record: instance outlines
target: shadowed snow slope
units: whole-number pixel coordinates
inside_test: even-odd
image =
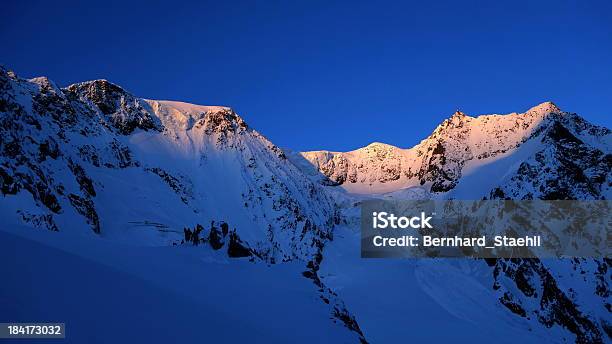
[[[271,267],[242,260],[229,260],[222,255],[194,247],[177,251],[176,247],[144,247],[124,245],[97,238],[79,238],[61,233],[34,231],[28,228],[12,227],[9,231],[0,230],[0,258],[5,262],[13,262],[2,269],[3,281],[0,285],[0,322],[42,322],[53,321],[66,322],[66,343],[188,343],[203,342],[225,343],[268,342],[281,343],[346,342],[351,340],[346,331],[329,321],[329,313],[325,304],[316,301],[317,287],[304,278],[297,278],[302,268],[294,263],[280,264]]]

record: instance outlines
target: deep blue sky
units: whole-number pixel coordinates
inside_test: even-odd
[[[596,124],[612,127],[612,2],[543,2],[461,1],[431,4],[426,1],[395,3],[381,1],[333,3],[326,1],[257,1],[235,2],[222,0],[184,4],[180,1],[130,3],[103,1],[96,5],[87,2],[29,1],[3,1],[0,25],[0,62],[23,77],[46,75],[62,86],[79,81],[106,77],[140,97],[177,100],[200,104],[232,106],[250,124],[280,146],[300,150],[321,149],[350,150],[378,140],[407,148],[417,143],[458,107],[468,114],[520,112],[545,100],[552,100],[564,110],[577,112]]]

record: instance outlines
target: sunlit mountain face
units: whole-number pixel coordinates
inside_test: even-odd
[[[515,199],[549,198],[566,199],[596,199],[607,198],[609,191],[607,151],[611,134],[608,129],[591,125],[575,113],[564,112],[549,101],[536,106],[523,113],[513,113],[505,115],[484,115],[472,117],[458,111],[437,127],[434,132],[415,147],[404,149],[381,143],[374,143],[351,152],[312,151],[300,153],[323,174],[350,192],[367,194],[393,192],[411,188],[420,188],[433,195],[445,197],[509,197]],[[505,195],[499,187],[505,187],[524,170],[540,163],[545,154],[548,160],[543,170],[555,174],[547,177],[559,178],[553,168],[559,165],[572,164],[576,167],[561,166],[561,170],[578,169],[584,172],[584,176],[569,176],[558,186],[547,185],[545,190],[538,190],[537,186],[546,186],[546,181],[528,181],[535,190],[522,194],[506,190],[511,194]],[[580,190],[571,188],[576,178],[583,179],[584,183],[578,183]],[[552,192],[561,193],[553,198]]]

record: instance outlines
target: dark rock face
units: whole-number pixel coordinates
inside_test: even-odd
[[[190,243],[196,246],[202,243],[208,243],[213,250],[218,251],[225,247],[227,248],[227,255],[231,258],[243,258],[247,257],[256,258],[254,257],[261,258],[261,256],[248,246],[249,245],[241,240],[235,229],[231,230],[226,222],[221,222],[220,227],[216,227],[213,220],[207,236],[203,234],[204,228],[198,223],[192,231],[189,227],[184,229],[184,238],[183,243]]]
[[[248,257],[254,256],[252,250],[240,239],[235,231],[231,231],[229,235],[228,256],[233,258]]]
[[[214,222],[209,231],[208,241],[210,245],[214,250],[218,250],[222,248],[224,246],[225,242],[225,238],[222,233],[218,228],[214,226]]]
[[[491,191],[489,198],[494,199],[531,199],[564,200],[579,199],[584,200],[605,198],[604,193],[612,180],[612,155],[584,143],[567,129],[562,123],[555,121],[543,133],[541,140],[545,147],[529,159],[521,163],[516,173],[498,187]]]
[[[511,293],[507,292],[505,292],[501,298],[499,298],[500,303],[507,307],[510,311],[522,317],[527,317],[527,313],[526,312],[520,305],[520,304],[515,301]]]
[[[306,278],[310,279],[318,289],[320,299],[327,305],[329,306],[331,318],[341,322],[346,328],[355,333],[360,343],[368,343],[363,332],[360,327],[355,317],[348,310],[344,303],[333,290],[325,285],[318,274],[323,258],[323,250],[324,246],[322,242],[317,242],[316,246],[318,250],[312,259],[307,263],[306,270],[301,274]]]
[[[19,186],[15,181],[15,179],[4,170],[5,169],[0,168],[0,191],[2,192],[3,196],[6,195],[15,195],[19,190]]]
[[[50,138],[50,139],[39,144],[39,154],[38,161],[41,162],[49,158],[54,159],[54,160],[58,158],[60,154],[59,146],[54,139]]]
[[[70,194],[68,197],[72,206],[76,209],[78,213],[84,216],[94,232],[98,234],[100,233],[100,227],[99,218],[94,206],[92,199],[84,198],[74,194]]]
[[[137,98],[128,93],[120,87],[105,80],[97,80],[68,86],[64,91],[69,99],[80,100],[85,102],[89,101],[99,109],[106,121],[121,134],[126,135],[130,134],[136,129],[162,131],[161,124],[158,119],[154,118],[147,109],[147,105]]]
[[[154,168],[145,168],[146,171],[150,171],[158,176],[179,196],[184,204],[189,204],[189,200],[193,197],[188,189],[180,179],[174,176],[168,172],[160,168],[156,167]]]
[[[328,177],[339,185],[340,185],[348,181],[353,183],[357,182],[356,175],[356,171],[349,163],[347,159],[344,156],[340,155],[336,158],[337,157],[330,159],[328,163],[319,167],[324,175]]]
[[[53,139],[48,137],[44,141],[31,136],[36,134],[36,127],[32,128],[19,116],[21,107],[9,97],[2,95],[9,109],[13,109],[14,112],[4,113],[0,119],[7,126],[0,126],[0,134],[3,139],[0,142],[0,184],[3,195],[16,194],[23,189],[27,190],[37,202],[42,204],[54,213],[59,213],[62,209],[53,186],[53,181],[49,176],[45,167],[39,165],[39,160],[41,156],[40,146],[42,141],[43,147]],[[43,148],[44,156],[59,157],[59,150],[53,149],[49,152]],[[22,131],[29,133],[23,136]]]
[[[539,259],[497,259],[494,264],[493,274],[494,278],[493,288],[504,292],[499,301],[511,311],[523,317],[535,316],[539,322],[548,327],[557,325],[565,328],[576,335],[576,343],[604,343],[603,335],[596,322],[581,312],[579,308],[566,293],[560,289],[556,280],[547,267]],[[517,295],[506,289],[503,279],[510,280],[521,293]],[[526,311],[522,304],[533,303],[530,299],[536,301],[539,307],[535,310]]]
[[[239,133],[248,129],[247,125],[242,118],[230,109],[228,109],[221,111],[207,113],[205,117],[196,124],[196,128],[203,127],[205,131],[208,135],[215,133],[223,134],[232,133]]]
[[[72,206],[79,214],[83,215],[96,233],[100,232],[99,221],[92,198],[96,196],[95,188],[85,169],[68,154],[62,151],[62,146],[69,142],[65,134],[81,125],[72,104],[65,96],[62,91],[46,78],[37,78],[30,86],[39,86],[35,91],[23,86],[22,81],[4,70],[0,70],[0,83],[2,90],[0,94],[2,112],[0,112],[0,146],[0,184],[3,195],[14,195],[23,190],[28,192],[34,201],[52,213],[35,215],[22,212],[22,219],[39,227],[43,226],[53,230],[59,230],[53,219],[54,214],[61,214],[66,206]],[[16,99],[27,92],[31,92],[33,114],[28,113]],[[73,176],[80,190],[68,190],[59,174],[64,171]]]
[[[37,81],[40,87],[40,92],[32,96],[34,111],[44,117],[51,117],[55,122],[60,123],[66,126],[72,126],[76,124],[78,120],[76,111],[71,105],[70,101],[66,98],[63,92],[59,89],[50,81],[46,78],[38,78]]]
[[[70,159],[68,161],[68,165],[70,169],[74,175],[78,184],[79,184],[81,190],[89,196],[94,198],[96,195],[95,188],[94,188],[92,180],[88,177],[84,169],[79,165],[75,163]]]
[[[59,230],[51,214],[31,214],[20,210],[20,215],[22,219],[25,223],[28,223],[34,227],[39,228],[47,229],[48,230],[57,232]]]
[[[460,170],[463,165],[463,162],[453,162],[453,164],[447,164],[447,157],[444,155],[446,151],[441,140],[435,144],[429,147],[420,170],[417,174],[422,185],[429,181],[432,181],[431,192],[447,192],[456,186],[457,182],[461,175]]]

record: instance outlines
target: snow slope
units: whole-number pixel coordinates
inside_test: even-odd
[[[204,341],[222,343],[267,342],[279,343],[346,342],[357,340],[346,331],[329,320],[329,311],[325,304],[317,301],[318,293],[316,286],[300,276],[302,267],[294,263],[271,265],[250,263],[246,260],[231,260],[221,254],[192,247],[188,249],[176,247],[146,247],[122,244],[99,238],[85,238],[15,226],[3,227],[0,234],[0,258],[5,263],[2,269],[3,281],[0,285],[0,322],[66,321],[66,340],[61,342],[76,343],[146,342],[151,343],[191,343]]]
[[[533,334],[530,329],[538,331],[538,326],[531,326],[526,320],[512,316],[496,299],[494,292],[487,284],[487,268],[485,264],[461,264],[461,260],[407,260],[385,259],[354,259],[360,255],[359,249],[360,237],[359,232],[349,228],[341,228],[336,233],[337,240],[327,245],[321,271],[323,281],[338,292],[352,312],[356,313],[362,329],[372,343],[392,343],[402,339],[418,342],[444,343],[449,341],[464,342],[485,342],[508,343],[515,342],[536,343],[544,341],[546,334],[542,332]],[[513,337],[506,337],[506,333],[513,333]]]

